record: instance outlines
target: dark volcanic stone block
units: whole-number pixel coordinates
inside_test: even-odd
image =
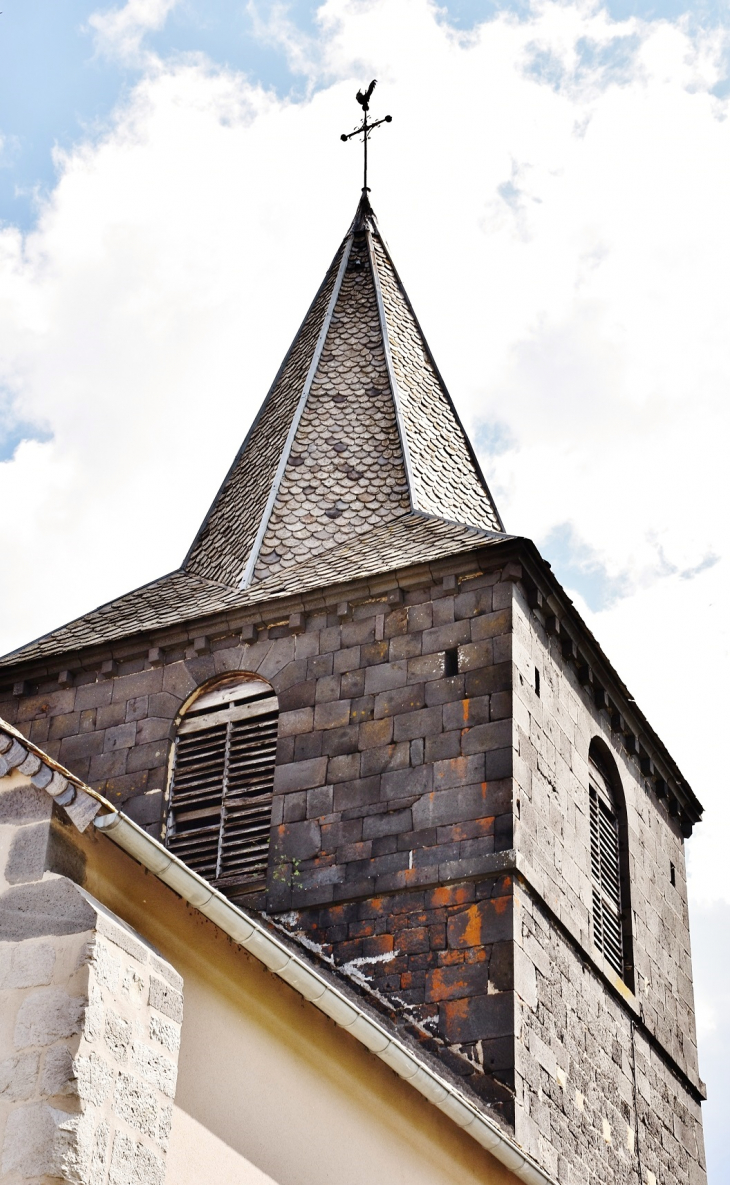
[[[489,971],[488,960],[471,964],[461,963],[456,965],[438,967],[428,972],[426,980],[426,1001],[436,1002],[466,998],[483,994],[488,991]]]
[[[450,916],[448,924],[448,942],[450,948],[461,948],[474,947],[513,939],[513,913],[511,896],[504,896],[474,904]]]
[[[515,1000],[513,991],[494,994],[486,994],[444,1002],[439,1008],[439,1026],[446,1040],[452,1043],[463,1043],[511,1036],[514,1032],[515,1020]]]

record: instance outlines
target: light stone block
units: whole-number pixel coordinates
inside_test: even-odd
[[[55,1166],[55,1145],[57,1129],[52,1108],[39,1102],[13,1109],[8,1115],[3,1144],[1,1165],[3,1174],[9,1174],[15,1171],[27,1177],[38,1177],[53,1173]]]
[[[48,987],[34,992],[26,997],[21,1005],[16,1021],[14,1037],[16,1048],[21,1049],[31,1046],[42,1046],[51,1044],[60,1038],[73,1036],[81,1030],[85,1007],[83,998],[69,996],[67,992],[57,987]]]
[[[149,1034],[151,1039],[159,1042],[172,1052],[175,1053],[179,1050],[180,1042],[180,1031],[179,1026],[171,1022],[165,1021],[153,1014],[150,1018]]]
[[[28,942],[19,943],[0,943],[0,989],[25,988],[45,986],[51,982],[56,956],[54,948],[49,942]]]
[[[34,1092],[40,1057],[37,1052],[29,1052],[6,1058],[0,1065],[0,1098],[4,1098],[10,1101],[21,1101],[29,1099]]]
[[[47,926],[56,932],[3,943],[0,1042],[0,1132],[4,1131],[1,1170],[13,1182],[54,1178],[78,1185],[163,1185],[175,1087],[183,998],[181,977],[134,933],[84,891],[62,876],[43,880],[43,908],[31,925],[17,925],[18,935]],[[77,920],[96,919],[93,928],[59,933],[58,919],[67,907]]]
[[[45,1055],[40,1085],[40,1094],[50,1097],[76,1093],[77,1088],[76,1070],[72,1052],[67,1044],[59,1044],[48,1049]]]

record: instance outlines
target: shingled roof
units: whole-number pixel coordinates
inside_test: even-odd
[[[60,655],[218,613],[255,605],[284,596],[303,593],[310,589],[352,581],[481,548],[511,537],[422,515],[409,513],[316,557],[282,575],[277,573],[245,589],[236,589],[178,569],[100,607],[0,659],[0,669],[55,655]]]
[[[236,587],[244,587],[295,566],[414,510],[494,532],[503,532],[502,522],[381,236],[366,194],[362,196],[355,216],[254,423],[183,564],[183,570]]]
[[[83,648],[200,617],[469,550],[506,537],[499,514],[377,226],[368,198],[363,194],[352,223],[293,342],[253,424],[180,569],[111,602],[0,659],[0,668]]]

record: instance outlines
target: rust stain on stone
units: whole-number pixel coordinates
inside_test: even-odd
[[[462,950],[449,949],[442,952],[440,958],[442,966],[452,966],[463,963],[465,960],[465,952]]]
[[[469,885],[458,885],[456,886],[442,886],[431,891],[429,902],[429,906],[433,908],[437,908],[450,905],[456,905],[463,904],[470,899],[474,889]]]
[[[477,946],[481,941],[481,934],[482,912],[478,905],[473,905],[465,911],[467,920],[462,933],[462,944],[470,946]]]
[[[469,1013],[469,1000],[465,998],[456,1000],[450,1002],[449,1010],[450,1018],[452,1021],[466,1020]]]
[[[463,999],[465,1003],[472,994],[472,988],[465,976],[449,974],[449,968],[435,968],[429,978],[428,995],[431,1001],[458,999]]]

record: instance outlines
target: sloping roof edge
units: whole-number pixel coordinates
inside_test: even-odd
[[[445,397],[453,418],[463,438],[467,452],[477,477],[487,495],[501,532],[507,533],[501,516],[469,436],[465,429],[439,367],[436,362],[427,339],[406,289],[395,265],[388,244],[380,230],[376,215],[371,210],[372,227],[368,236],[370,244],[372,234],[377,235],[390,266],[401,294],[412,318],[431,366]],[[383,308],[382,315],[386,339],[388,339],[387,319]],[[373,259],[373,272],[378,272]],[[377,282],[379,288],[379,276]]]
[[[295,333],[270,386],[259,407],[251,423],[247,432],[210,504],[206,513],[182,561],[178,570],[187,572],[189,565],[211,519],[214,511],[226,487],[233,476],[261,420],[267,405],[273,394],[309,318],[326,286],[328,278],[343,244],[340,244],[304,316]]]
[[[461,532],[461,540],[436,540],[428,556],[404,560],[396,549],[389,560],[380,555],[376,561],[363,560],[354,577],[348,576],[346,580],[371,578],[377,572],[384,573],[438,560],[481,545],[491,544],[513,537],[415,510],[397,517],[390,522],[355,535],[344,543],[324,551],[299,564],[294,564],[245,589],[232,587],[207,577],[177,569],[98,606],[0,657],[0,671],[48,657],[76,654],[91,647],[110,645],[136,633],[150,632],[171,625],[169,621],[146,622],[138,628],[88,641],[64,638],[63,644],[39,650],[43,643],[47,645],[72,628],[101,615],[122,609],[130,599],[180,581],[198,587],[211,597],[218,597],[218,605],[208,604],[195,610],[184,604],[177,614],[180,624],[206,618],[214,614],[254,608],[259,603],[297,597],[342,582],[342,574],[326,573],[303,584],[302,577],[351,552],[356,555],[358,550],[387,533],[420,524]],[[293,587],[282,586],[283,580],[296,577]]]
[[[690,830],[681,832],[688,839],[692,824],[700,822],[704,808],[666,746],[654,729],[572,600],[533,541],[526,537],[514,537],[518,546],[516,556],[522,566],[522,579],[532,610],[538,613],[548,633],[558,635],[566,661],[574,663],[582,682],[584,672],[589,681],[585,685],[596,693],[603,689],[609,703],[602,705],[609,712],[613,706],[620,710],[623,734],[649,746],[646,756],[659,760],[674,781],[679,799],[686,811]],[[641,762],[641,753],[630,750]],[[649,779],[655,776],[655,771],[645,774]],[[594,672],[598,686],[592,684]]]
[[[246,589],[253,583],[255,569],[285,472],[289,463],[292,449],[299,425],[305,410],[320,361],[334,313],[340,294],[344,275],[349,261],[353,238],[351,233],[344,241],[340,263],[305,380],[289,429],[257,531],[239,583],[239,588]]]
[[[96,828],[301,995],[373,1053],[527,1185],[558,1185],[557,1181],[455,1085],[430,1065],[423,1055],[391,1031],[375,1012],[350,995],[331,972],[314,966],[253,915],[236,906],[125,815],[38,748],[11,725],[0,718],[0,777],[16,771],[31,776],[32,785],[46,790],[65,811],[78,830],[83,831],[93,822]]]
[[[17,729],[0,717],[0,778],[16,772],[29,776],[34,787],[45,790],[54,801],[64,808],[70,820],[80,832],[84,831],[104,806],[114,810],[105,799],[29,740]]]

